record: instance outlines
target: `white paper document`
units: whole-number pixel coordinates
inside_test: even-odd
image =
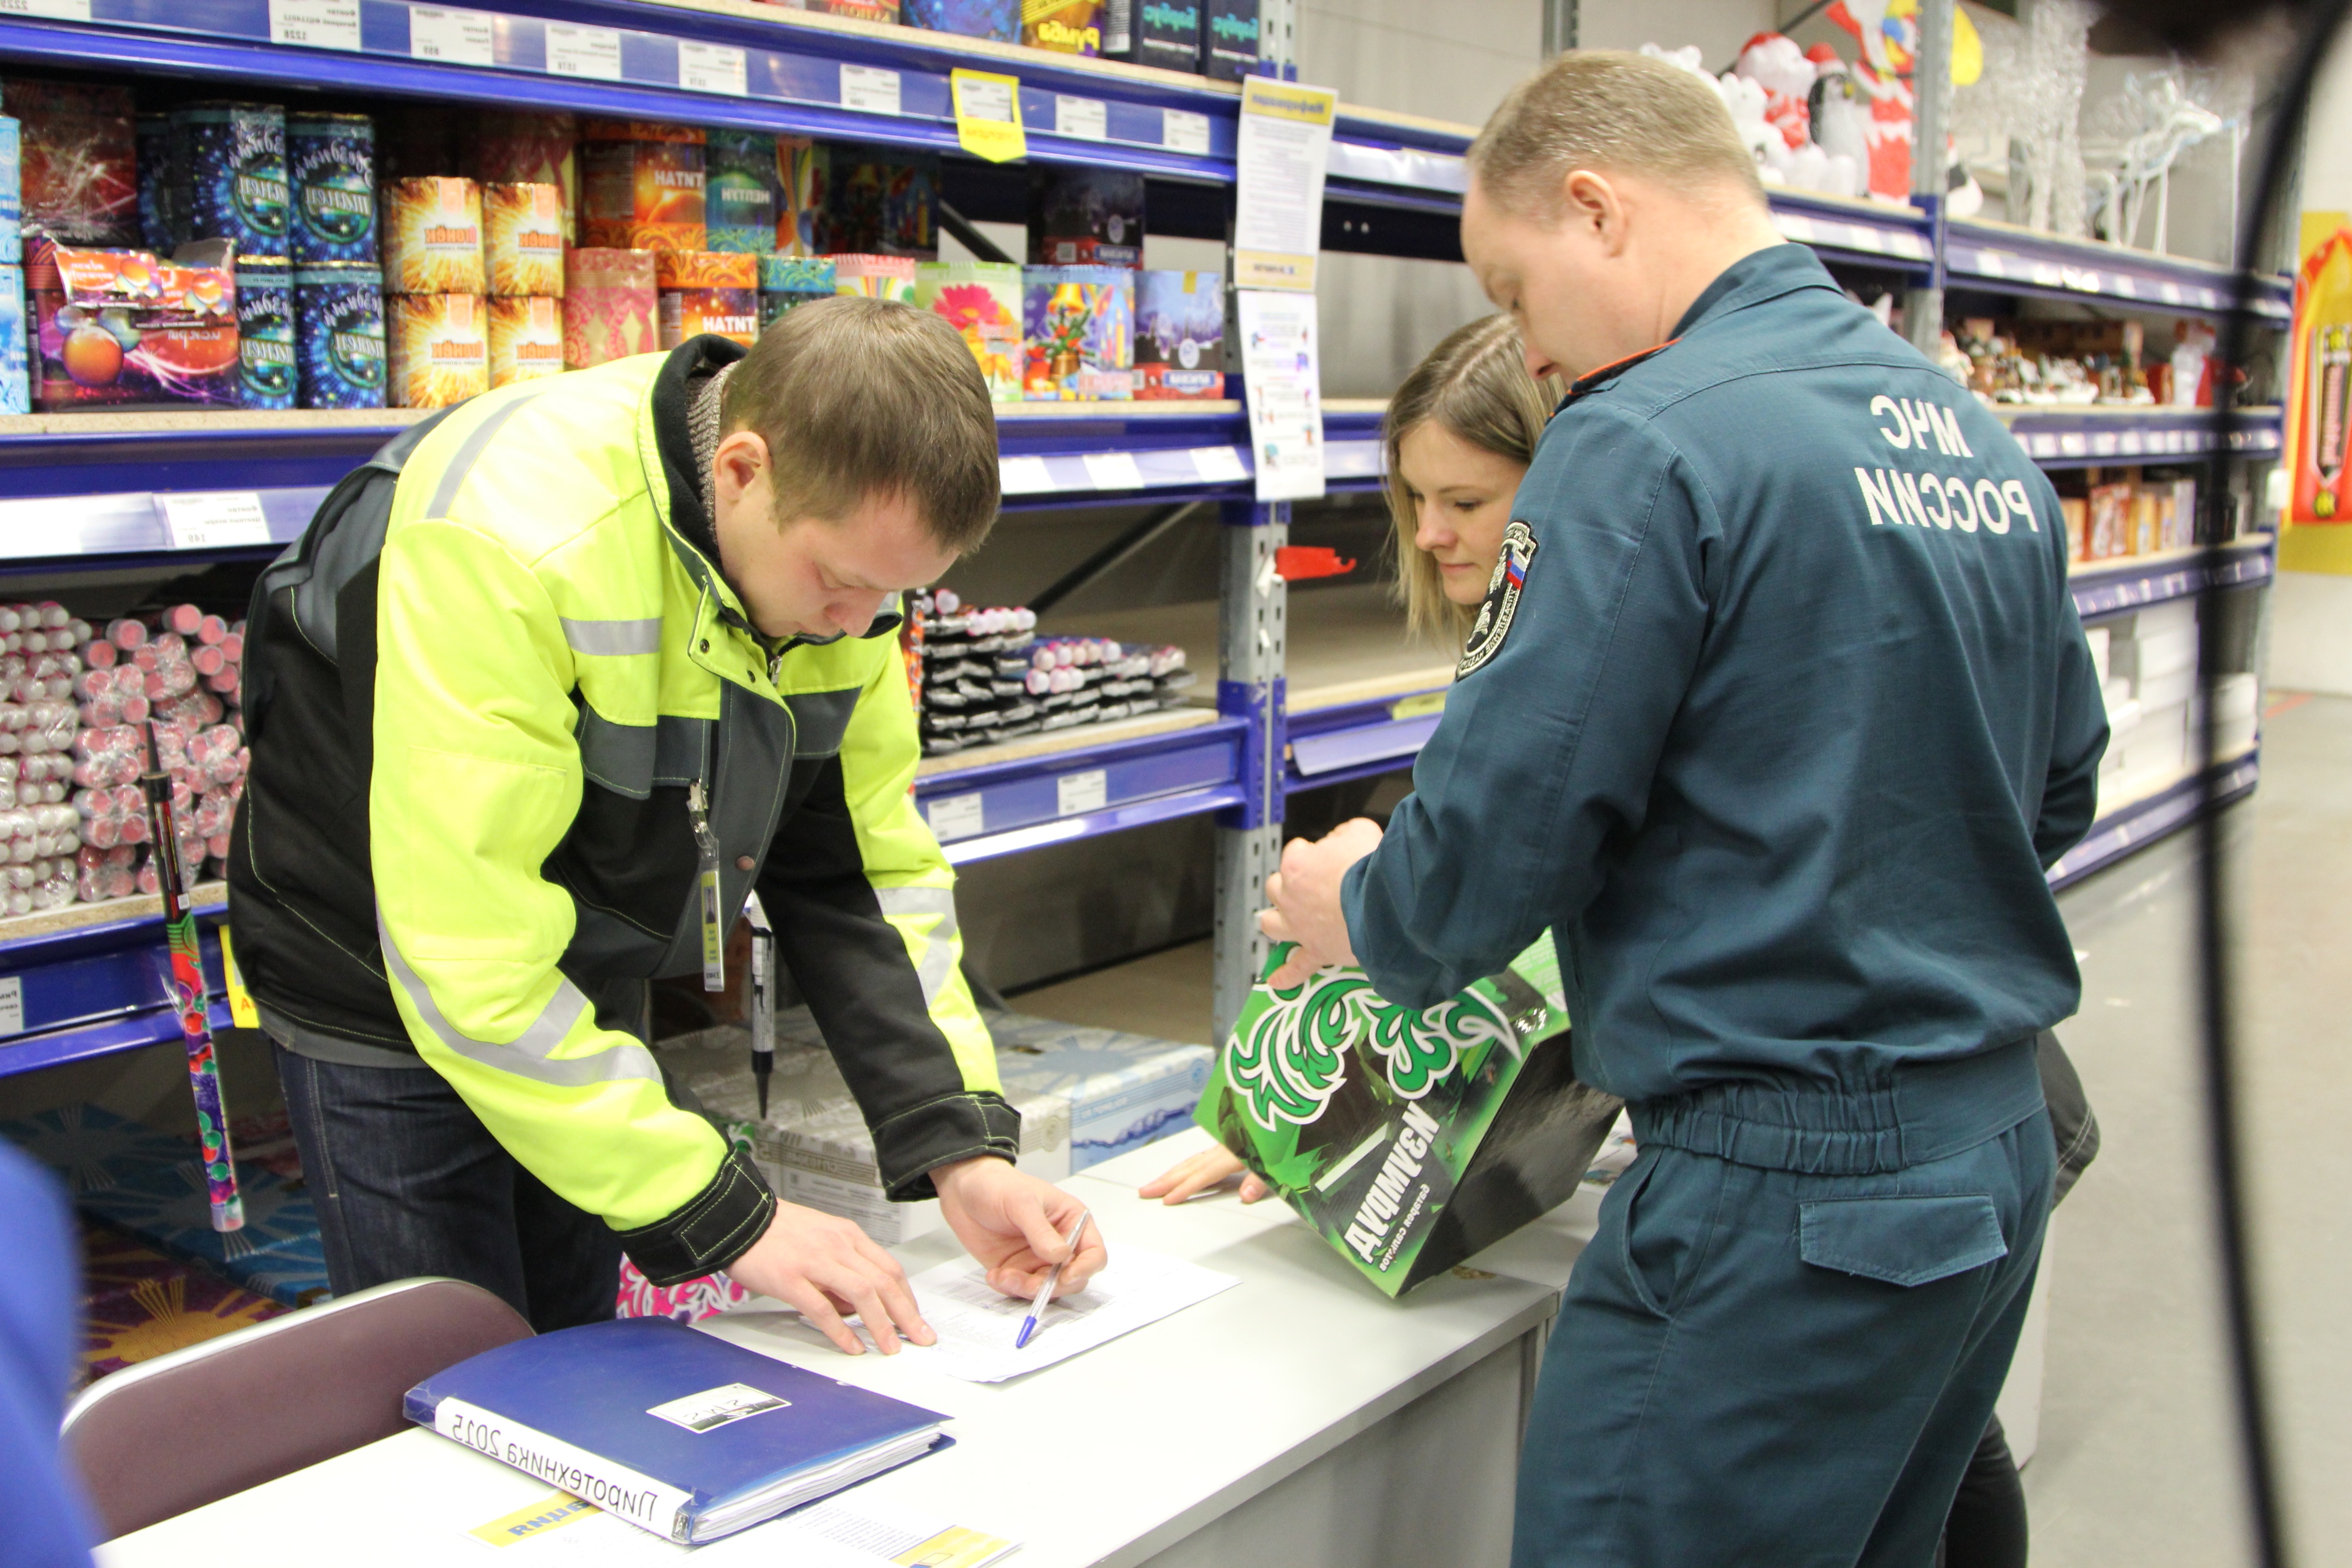
[[[1321,214],[1337,96],[1334,90],[1254,77],[1244,79],[1238,143],[1234,242],[1236,285],[1243,289],[1267,288],[1312,291],[1321,239]]]
[[[1055,1364],[1214,1296],[1240,1282],[1235,1278],[1145,1249],[1121,1244],[1084,1291],[1050,1302],[1026,1348],[1014,1349],[1014,1340],[1031,1302],[1003,1296],[987,1283],[982,1267],[966,1258],[914,1275],[910,1282],[924,1319],[939,1336],[936,1346],[907,1350],[950,1375],[970,1382],[996,1383]]]
[[[1256,499],[1268,501],[1319,497],[1326,489],[1324,434],[1319,398],[1319,363],[1314,295],[1245,289],[1238,292],[1238,323],[1243,338],[1245,401],[1255,458]]]

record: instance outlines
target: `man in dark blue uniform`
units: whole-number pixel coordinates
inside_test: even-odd
[[[1286,853],[1265,928],[1301,944],[1295,968],[1354,958],[1388,998],[1426,1006],[1493,971],[1549,926],[1561,948],[1580,1077],[1629,1100],[1641,1157],[1612,1188],[1565,1297],[1523,1448],[1515,1563],[1674,1568],[1931,1563],[1941,1522],[2006,1373],[2043,1237],[2053,1159],[2033,1037],[2076,1009],[2080,979],[2043,869],[2088,827],[2107,727],[2092,663],[2065,583],[2067,551],[2056,495],[1990,414],[1841,291],[1808,248],[1780,242],[1750,163],[1708,83],[1651,59],[1599,53],[1565,56],[1507,99],[1472,150],[1464,250],[1489,295],[1521,321],[1534,364],[1574,378],[1516,500],[1504,553],[1444,713],[1384,835],[1362,822]]]

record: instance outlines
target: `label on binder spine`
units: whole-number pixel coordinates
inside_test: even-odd
[[[548,1482],[560,1489],[673,1542],[685,1542],[691,1525],[691,1495],[586,1451],[454,1397],[442,1399],[436,1407],[434,1427],[441,1435]]]

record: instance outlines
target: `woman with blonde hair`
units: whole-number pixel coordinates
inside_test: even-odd
[[[1518,331],[1508,316],[1497,312],[1459,328],[1433,348],[1398,387],[1383,424],[1386,483],[1398,568],[1395,590],[1412,634],[1458,644],[1466,639],[1495,576],[1514,496],[1559,396],[1554,383],[1530,376]],[[1240,1158],[1217,1147],[1185,1160],[1139,1190],[1176,1205],[1243,1171]],[[1268,1190],[1255,1175],[1246,1175],[1241,1187],[1243,1202],[1256,1202]]]

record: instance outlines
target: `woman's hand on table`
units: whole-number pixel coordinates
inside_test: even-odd
[[[1255,1173],[1245,1173],[1242,1160],[1221,1146],[1203,1151],[1183,1160],[1139,1189],[1139,1197],[1160,1197],[1165,1205],[1177,1205],[1238,1174],[1244,1175],[1239,1189],[1242,1203],[1255,1203],[1266,1196],[1270,1189]]]

